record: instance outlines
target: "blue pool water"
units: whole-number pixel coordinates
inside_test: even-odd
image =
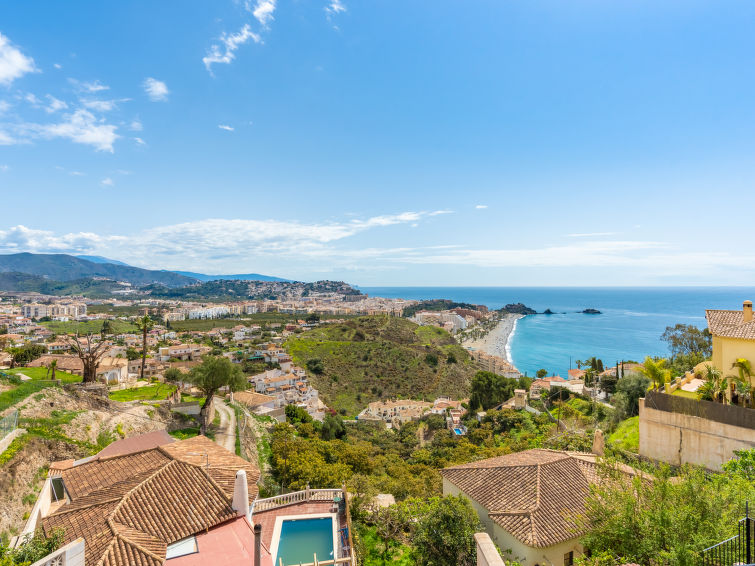
[[[456,435],[462,435],[463,433],[462,429],[460,428],[455,428],[453,429]]]
[[[332,560],[334,551],[333,544],[333,521],[331,517],[317,518],[294,520],[283,520],[277,553],[274,564],[278,565],[281,558],[285,566],[299,565],[301,563],[312,563],[315,553],[319,561]]]
[[[743,300],[755,300],[755,287],[624,287],[620,288],[534,287],[375,287],[359,289],[369,295],[420,300],[442,298],[485,305],[496,310],[508,303],[521,302],[539,312],[549,309],[557,314],[528,316],[519,320],[510,344],[511,359],[518,369],[533,376],[540,367],[563,376],[576,359],[585,360],[592,356],[601,357],[607,366],[622,360],[643,360],[646,355],[668,355],[667,345],[659,339],[665,328],[680,323],[705,327],[705,309],[741,309]],[[580,314],[586,308],[600,309],[601,315]]]

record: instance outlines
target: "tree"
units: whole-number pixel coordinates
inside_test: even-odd
[[[722,375],[721,371],[711,364],[706,364],[704,377],[705,381],[697,390],[699,399],[723,403],[726,403],[726,392],[728,388],[728,379]]]
[[[13,549],[4,545],[0,540],[0,566],[25,566],[34,563],[38,561],[60,548],[64,540],[64,533],[63,529],[58,528],[51,531],[50,536],[45,536],[40,529],[33,534],[28,534],[23,538],[22,542]]]
[[[324,371],[324,366],[322,360],[318,358],[312,358],[306,361],[306,366],[308,370],[312,373],[317,375],[321,375]]]
[[[319,315],[315,313],[311,313],[313,314],[308,315],[306,319],[305,320],[306,323],[311,324],[319,323],[321,319]]]
[[[661,340],[667,343],[672,358],[682,355],[702,355],[704,359],[712,356],[712,336],[707,328],[702,330],[693,325],[677,324],[674,326],[667,326],[664,332],[661,336]]]
[[[114,333],[113,330],[110,320],[106,319],[105,318],[102,325],[101,332],[100,332],[102,336],[111,335]]]
[[[83,383],[91,383],[96,382],[97,372],[101,359],[107,351],[107,343],[104,339],[93,343],[91,334],[87,334],[84,341],[81,340],[78,334],[69,337],[69,344],[74,353],[81,359],[83,366],[83,374],[82,379]]]
[[[517,381],[496,374],[491,372],[479,371],[472,377],[471,384],[470,409],[476,410],[481,407],[484,411],[495,406],[508,399],[513,395],[513,391],[517,385]]]
[[[285,414],[287,422],[288,422],[294,425],[304,423],[309,423],[313,420],[311,416],[304,407],[299,407],[295,405],[291,404],[285,407]]]
[[[476,544],[473,535],[482,529],[478,516],[468,500],[461,495],[431,499],[419,519],[412,537],[416,552],[418,566],[474,566],[476,562]]]
[[[144,380],[145,363],[146,359],[147,345],[147,334],[154,326],[154,321],[147,314],[136,320],[136,327],[142,332],[143,341],[142,350],[142,358],[140,374],[140,379]]]
[[[536,377],[539,379],[541,379],[547,376],[548,373],[546,369],[538,369],[536,373]]]
[[[6,352],[10,354],[11,358],[11,369],[18,365],[26,364],[38,358],[48,350],[45,346],[38,344],[31,344],[29,345],[25,345],[21,347],[15,347],[7,348]]]
[[[51,374],[51,380],[55,380],[57,364],[57,360],[53,359],[49,364],[47,368],[47,375]]]
[[[639,398],[644,397],[650,382],[648,378],[642,375],[636,374],[631,374],[618,380],[616,387],[616,393],[612,399],[612,402],[617,409],[617,417],[621,417],[625,418],[637,415],[639,412]]]
[[[617,390],[617,385],[619,381],[617,375],[608,373],[602,376],[600,380],[600,386],[601,390],[610,395],[614,394]]]
[[[646,357],[641,370],[641,373],[649,379],[653,383],[656,390],[664,386],[670,377],[670,373],[666,366],[668,361],[665,359],[653,360],[650,356]]]
[[[324,420],[320,431],[320,435],[323,440],[328,441],[335,439],[341,439],[345,437],[347,432],[342,418],[334,415],[327,415]]]
[[[223,387],[227,387],[232,391],[238,391],[244,389],[247,385],[246,380],[238,365],[233,364],[230,360],[224,357],[206,356],[200,365],[193,368],[187,379],[202,392],[205,398],[205,402],[202,406],[199,416],[201,434],[205,434],[208,425],[207,416],[215,393]]]
[[[137,359],[140,357],[140,353],[135,349],[132,347],[128,347],[126,351],[126,356],[127,360],[132,361]]]
[[[745,405],[752,405],[752,400],[753,386],[752,379],[753,373],[751,363],[749,360],[742,358],[738,358],[732,365],[732,369],[737,369],[737,375],[732,377],[735,382],[738,395],[743,399]]]
[[[734,450],[735,457],[727,462],[723,466],[723,470],[729,474],[741,477],[755,485],[755,448],[748,450]]]
[[[184,379],[185,374],[177,368],[168,368],[163,374],[163,378],[165,382],[171,384],[176,385]]]

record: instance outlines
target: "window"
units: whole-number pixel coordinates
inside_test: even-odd
[[[564,555],[564,566],[573,566],[574,562],[574,553],[575,552],[571,551]]]
[[[51,501],[54,502],[58,501],[65,500],[65,490],[64,486],[63,479],[59,477],[53,477],[51,480]]]
[[[190,554],[197,553],[198,550],[195,536],[192,536],[174,543],[167,546],[166,555],[166,559],[171,559]]]

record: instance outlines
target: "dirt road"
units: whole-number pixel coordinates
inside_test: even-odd
[[[215,442],[222,446],[231,452],[235,454],[236,424],[235,412],[231,407],[227,406],[223,400],[215,396],[213,400],[215,409],[218,413],[220,417],[220,423],[218,432],[216,433]]]

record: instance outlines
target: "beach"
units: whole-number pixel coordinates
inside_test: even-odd
[[[510,363],[513,363],[509,346],[509,341],[515,330],[517,321],[525,316],[518,314],[505,314],[501,319],[497,326],[482,338],[474,341],[464,342],[463,346],[476,350],[480,350],[489,354],[505,359]]]

